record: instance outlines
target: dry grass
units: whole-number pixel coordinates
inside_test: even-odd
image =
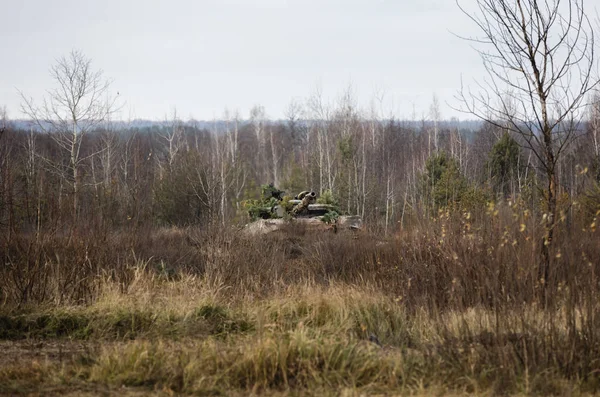
[[[88,270],[60,271],[51,259],[73,248],[70,241],[33,249],[48,261],[34,273],[16,273],[14,265],[29,258],[13,246],[5,256],[10,258],[0,280],[5,303],[0,310],[0,335],[9,358],[0,363],[0,393],[44,393],[119,394],[123,387],[132,392],[232,395],[260,394],[271,395],[382,395],[443,393],[577,395],[600,392],[599,247],[597,234],[588,219],[571,225],[570,233],[559,233],[552,247],[551,279],[539,280],[541,238],[534,221],[522,210],[508,206],[481,214],[442,214],[423,228],[387,240],[365,235],[310,235],[301,229],[262,239],[247,239],[230,232],[201,233],[191,230],[154,232],[127,240],[103,250],[99,244],[87,251]],[[29,285],[32,292],[59,285],[66,291],[29,294],[25,300],[16,285]],[[23,282],[10,285],[9,280],[23,275]],[[118,267],[109,264],[115,257],[121,258]],[[128,253],[128,243],[138,244]],[[93,245],[91,235],[83,239]]]
[[[435,390],[444,392],[490,394],[502,393],[577,394],[596,391],[598,386],[598,350],[585,351],[593,345],[577,346],[560,319],[552,323],[551,314],[532,306],[504,313],[502,329],[497,327],[494,312],[484,308],[473,308],[463,312],[449,311],[434,317],[425,309],[409,313],[401,303],[373,288],[339,284],[327,287],[308,285],[291,287],[270,297],[251,301],[233,299],[224,286],[191,277],[176,281],[158,280],[148,272],[139,272],[127,293],[118,293],[110,283],[105,284],[97,301],[89,306],[35,310],[23,315],[31,318],[29,333],[37,325],[49,327],[39,321],[39,316],[74,316],[87,319],[86,333],[75,327],[58,334],[34,332],[35,340],[10,342],[17,345],[42,343],[28,348],[47,352],[42,359],[21,354],[21,359],[6,364],[0,374],[0,391],[13,392],[48,387],[76,388],[84,385],[116,391],[121,387],[192,394],[227,394],[231,391],[269,394],[288,390],[317,395],[343,389],[359,393],[388,395],[392,393],[417,394]],[[59,360],[56,342],[66,344]],[[120,333],[121,326],[129,331]]]

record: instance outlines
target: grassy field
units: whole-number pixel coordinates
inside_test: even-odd
[[[5,313],[1,316],[3,348],[0,391],[7,393],[120,392],[124,386],[133,393],[140,390],[217,395],[256,393],[276,394],[288,391],[310,395],[337,394],[343,389],[348,394],[422,394],[443,392],[492,394],[501,393],[569,394],[596,390],[598,377],[594,370],[599,366],[591,352],[578,351],[566,328],[559,326],[560,311],[550,313],[531,307],[503,313],[502,328],[498,329],[494,311],[475,308],[460,312],[450,311],[432,317],[425,309],[410,313],[396,300],[365,286],[335,285],[325,288],[308,285],[294,287],[269,297],[251,301],[232,299],[224,286],[192,278],[176,281],[160,281],[141,272],[126,293],[115,292],[116,286],[106,285],[97,301],[88,306],[24,309]],[[589,371],[588,379],[569,379],[569,372],[587,367]],[[556,329],[547,327],[555,321]]]
[[[314,234],[294,229],[268,238],[247,238],[228,231],[210,233],[170,229],[139,234],[136,241],[119,236],[104,236],[112,242],[103,250],[93,244],[103,239],[62,240],[57,236],[35,243],[25,237],[8,250],[14,268],[5,265],[0,280],[4,303],[0,308],[0,390],[1,394],[46,395],[309,395],[428,395],[432,394],[525,395],[585,395],[600,392],[599,243],[597,232],[590,222],[556,238],[549,280],[539,279],[539,236],[526,215],[508,216],[513,209],[505,208],[474,220],[471,214],[443,215],[430,226],[389,238],[375,238],[366,233],[357,235]],[[59,258],[80,259],[79,272],[70,270],[75,264]],[[25,261],[38,250],[38,264]]]

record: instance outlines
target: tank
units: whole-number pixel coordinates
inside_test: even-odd
[[[252,200],[248,212],[253,221],[244,227],[245,232],[250,235],[265,234],[281,230],[291,224],[301,225],[310,229],[335,232],[346,231],[359,231],[362,227],[362,220],[360,216],[342,214],[340,210],[335,204],[319,203],[316,192],[309,190],[303,191],[291,198],[271,184],[263,187],[262,199],[258,201]]]

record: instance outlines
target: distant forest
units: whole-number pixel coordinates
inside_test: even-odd
[[[272,183],[292,196],[303,190],[332,193],[344,213],[361,215],[369,229],[390,233],[436,214],[439,209],[450,207],[470,212],[498,199],[523,200],[530,209],[542,208],[544,174],[535,155],[520,141],[521,137],[496,126],[474,121],[467,122],[426,120],[403,121],[359,109],[349,97],[332,107],[325,107],[317,96],[301,105],[297,103],[291,105],[284,120],[267,120],[263,107],[255,106],[247,118],[232,114],[213,122],[182,121],[176,115],[162,122],[106,122],[82,135],[76,161],[72,161],[70,148],[53,133],[44,133],[26,121],[3,119],[4,132],[0,138],[0,227],[5,230],[31,231],[42,228],[84,227],[113,228],[158,225],[196,225],[202,227],[218,224],[244,223],[248,221],[243,201],[259,197],[261,185]],[[600,177],[599,106],[592,106],[587,121],[579,125],[578,138],[573,140],[558,163],[559,196],[563,202],[580,197],[586,200],[597,200]]]

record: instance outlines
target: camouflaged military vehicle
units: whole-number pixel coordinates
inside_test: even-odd
[[[245,231],[250,234],[264,234],[279,230],[291,223],[305,226],[310,229],[339,231],[346,230],[359,230],[362,226],[362,219],[358,216],[342,215],[338,206],[331,203],[318,202],[317,194],[313,191],[303,191],[292,198],[271,184],[263,186],[262,197],[260,201],[252,200],[247,206],[248,212],[253,222],[245,226]]]

